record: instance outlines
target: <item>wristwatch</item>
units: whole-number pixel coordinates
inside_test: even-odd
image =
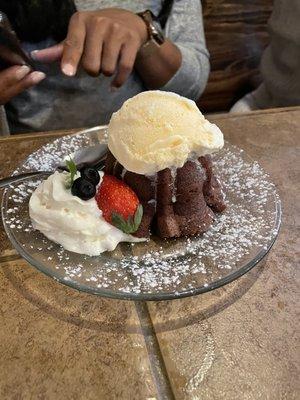
[[[155,16],[154,15],[150,10],[146,10],[146,11],[138,13],[137,14],[138,16],[142,18],[146,25],[148,33],[148,36],[149,40],[143,45],[148,47],[149,45],[154,44],[157,46],[161,46],[164,42],[165,41],[165,37],[159,23],[155,20]]]

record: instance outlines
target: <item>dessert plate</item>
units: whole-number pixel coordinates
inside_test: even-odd
[[[248,157],[241,149],[226,143],[225,148],[213,155],[214,169],[217,177],[223,182],[226,189],[227,210],[218,216],[210,230],[201,236],[171,240],[162,240],[153,236],[148,242],[132,244],[124,243],[118,246],[114,252],[108,252],[96,257],[84,256],[64,250],[61,246],[54,243],[32,228],[28,210],[28,204],[31,194],[40,182],[40,178],[32,178],[11,186],[5,190],[2,202],[2,217],[5,230],[14,247],[27,261],[41,271],[62,283],[77,289],[98,295],[116,298],[138,300],[162,300],[179,298],[206,292],[226,284],[241,276],[255,266],[269,251],[277,237],[281,220],[281,204],[274,185],[259,164]],[[70,136],[60,138],[48,144],[29,156],[14,174],[38,170],[54,170],[64,157],[80,148],[106,142],[106,127],[96,127]]]

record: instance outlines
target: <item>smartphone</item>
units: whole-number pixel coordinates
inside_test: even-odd
[[[12,29],[10,23],[7,17],[4,13],[0,11],[0,70],[2,70],[15,65],[28,65],[31,69],[35,70],[34,63],[30,56],[25,53],[21,47],[20,42],[17,37],[16,33]]]

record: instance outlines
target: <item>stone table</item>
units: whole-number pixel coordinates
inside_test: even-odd
[[[226,139],[242,148],[265,168],[278,188],[283,204],[283,221],[280,235],[268,257],[246,275],[223,288],[191,298],[171,301],[144,303],[106,299],[79,292],[59,284],[36,270],[20,258],[8,241],[1,226],[0,238],[0,400],[48,399],[52,400],[101,399],[143,400],[158,399],[202,399],[254,400],[258,399],[289,400],[300,398],[299,373],[299,317],[298,310],[299,280],[300,150],[300,107],[284,109],[267,110],[239,116],[229,115],[213,115],[210,120],[217,123],[223,131]],[[0,139],[0,176],[6,176],[30,153],[49,141],[73,131],[60,131],[16,136]]]

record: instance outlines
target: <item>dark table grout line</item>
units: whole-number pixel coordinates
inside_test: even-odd
[[[150,366],[150,368],[157,392],[157,400],[175,400],[175,398],[169,378],[167,370],[161,351],[149,311],[147,303],[143,301],[133,301],[138,316],[141,332],[143,336],[146,348]],[[23,259],[18,253],[5,256],[0,256],[0,269],[2,265],[12,261],[22,260]]]
[[[173,392],[172,388],[165,363],[162,355],[160,347],[153,325],[151,317],[149,311],[147,303],[144,301],[135,301],[134,303],[139,320],[147,351],[151,370],[157,390],[158,400],[175,400],[175,396]]]
[[[71,129],[69,130],[60,130],[47,132],[43,132],[29,133],[19,134],[2,137],[0,137],[0,144],[3,143],[10,143],[22,141],[27,140],[40,140],[46,138],[51,138],[55,139],[63,136],[73,134],[81,131],[81,129]]]
[[[160,348],[155,332],[146,302],[140,301],[135,301],[134,303],[140,325],[141,332],[143,336],[146,348],[150,366],[150,368],[157,392],[157,400],[176,400],[173,392],[171,386],[167,371]],[[5,256],[0,256],[0,269],[1,265],[11,261],[22,260],[22,258],[18,253]]]
[[[0,266],[1,268],[1,264],[13,261],[22,260],[22,257],[18,254],[13,254],[5,256],[0,256]]]
[[[41,133],[38,135],[27,134],[10,136],[0,138],[0,145],[3,143],[11,143],[24,141],[33,140],[40,140],[46,138],[55,139],[65,135],[66,135],[70,134],[68,132],[64,133],[55,133],[57,132],[53,133],[45,134]]]

